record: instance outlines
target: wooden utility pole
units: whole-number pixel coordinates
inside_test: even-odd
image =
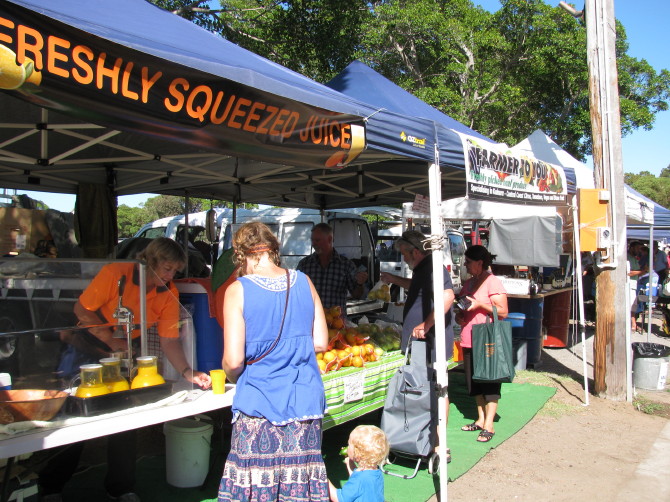
[[[627,306],[627,257],[624,184],[621,148],[620,114],[615,45],[616,36],[613,0],[586,0],[585,9],[587,33],[587,55],[589,74],[590,111],[593,142],[593,157],[595,172],[595,186],[608,191],[610,197],[608,226],[612,229],[612,247],[603,254],[603,268],[596,278],[597,296],[597,317],[594,347],[594,390],[598,395],[614,400],[624,400],[627,396],[627,353],[630,349],[627,342],[626,330],[631,321]]]

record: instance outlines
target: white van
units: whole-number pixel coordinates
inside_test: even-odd
[[[338,211],[323,211],[323,217],[320,210],[301,208],[271,208],[256,211],[250,210],[238,215],[235,224],[228,223],[223,229],[223,248],[226,249],[232,246],[232,236],[240,225],[249,221],[260,221],[268,225],[278,238],[280,243],[282,266],[295,269],[299,261],[313,252],[311,245],[311,233],[313,226],[323,221],[332,226],[334,246],[337,252],[350,259],[360,267],[364,267],[369,276],[370,287],[379,276],[379,267],[376,260],[373,237],[367,220],[357,215]]]

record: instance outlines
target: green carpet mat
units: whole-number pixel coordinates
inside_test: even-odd
[[[451,402],[448,429],[448,444],[452,453],[452,461],[448,466],[449,479],[453,481],[468,471],[491,449],[496,447],[521,429],[544,405],[555,393],[555,388],[524,384],[503,384],[502,397],[499,404],[495,436],[489,443],[477,443],[477,432],[461,432],[460,427],[476,419],[476,410],[473,398],[467,396],[462,373],[450,372],[450,396]],[[224,457],[211,458],[213,466],[204,488],[176,488],[167,484],[165,466],[166,460],[164,456],[144,457],[139,459],[137,465],[137,492],[144,502],[206,502],[215,501]],[[420,470],[414,479],[404,479],[392,476],[385,476],[385,497],[387,502],[428,501],[439,489],[439,477],[428,474],[427,459],[422,459]],[[323,449],[324,458],[330,478],[338,488],[348,477],[339,450],[346,445],[349,433],[355,426],[362,423],[379,424],[380,412],[373,412],[358,419],[335,427],[324,432]],[[93,500],[106,500],[106,495],[102,486],[106,465],[91,468],[75,476],[67,486],[63,494],[66,501],[79,502],[89,502]],[[387,469],[400,474],[412,475],[417,459],[399,459]],[[221,440],[214,438],[213,445],[221,444]]]

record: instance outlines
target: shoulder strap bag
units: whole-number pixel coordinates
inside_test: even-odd
[[[515,375],[512,346],[512,330],[510,321],[502,321],[498,319],[497,308],[493,306],[492,318],[494,322],[490,322],[487,316],[487,322],[473,325],[472,333],[473,380],[487,382],[512,382]]]
[[[264,358],[275,348],[279,341],[281,336],[285,319],[289,298],[290,286],[290,282],[289,271],[290,270],[286,269],[286,278],[287,282],[286,295],[286,300],[282,317],[282,320],[280,325],[278,334],[276,338],[270,347],[260,356],[256,358],[246,362],[246,365],[251,365],[258,362]]]

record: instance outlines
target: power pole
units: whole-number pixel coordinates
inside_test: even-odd
[[[615,46],[616,33],[615,31],[614,0],[586,0],[587,54],[589,73],[590,112],[593,142],[593,157],[595,173],[595,186],[608,191],[610,195],[609,220],[613,238],[612,246],[608,251],[596,280],[597,296],[597,317],[594,347],[594,390],[600,396],[614,400],[624,400],[627,396],[627,353],[630,349],[627,342],[626,330],[631,321],[627,306],[627,256],[624,182],[621,149],[620,113]]]
[[[613,0],[585,0],[585,12],[576,12],[574,8],[562,1],[558,4],[577,18],[585,15],[587,34],[587,58],[589,77],[590,112],[592,131],[595,186],[608,192],[610,197],[607,225],[611,228],[612,246],[603,254],[596,280],[597,316],[594,346],[594,390],[599,396],[614,400],[630,399],[628,380],[628,342],[627,329],[631,322],[627,304],[627,293],[628,285],[624,182],[621,149],[620,113],[615,46],[616,36]]]

